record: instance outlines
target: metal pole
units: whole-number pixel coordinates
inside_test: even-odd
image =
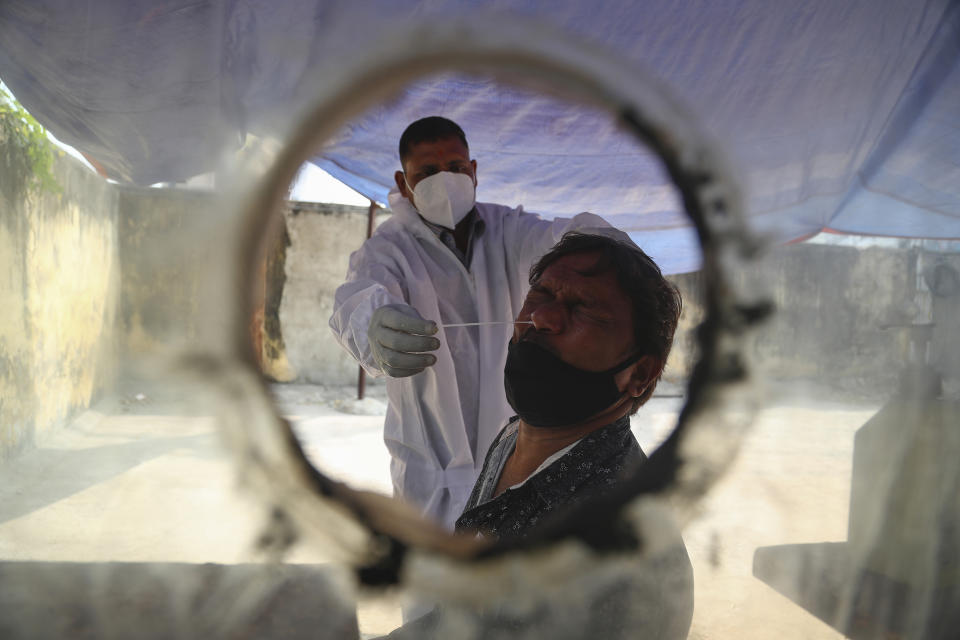
[[[370,205],[368,211],[366,238],[369,239],[373,233],[375,214],[378,207],[375,201],[370,200]],[[358,400],[363,400],[365,393],[365,370],[360,365],[358,376],[357,396]]]

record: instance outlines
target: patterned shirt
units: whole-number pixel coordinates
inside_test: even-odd
[[[463,513],[455,524],[458,532],[476,532],[495,537],[524,537],[528,530],[553,510],[588,496],[601,494],[639,466],[647,458],[630,430],[629,416],[624,417],[594,431],[549,459],[523,482],[508,489],[496,497],[492,497],[506,461],[514,450],[518,432],[518,421],[516,417],[500,433],[489,449],[481,472]]]

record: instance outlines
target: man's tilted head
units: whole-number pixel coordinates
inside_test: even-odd
[[[517,325],[508,356],[506,381],[511,404],[523,405],[535,425],[539,421],[545,426],[570,424],[587,419],[615,418],[636,411],[652,394],[668,356],[681,309],[680,293],[665,279],[656,264],[634,243],[601,235],[569,233],[531,268],[530,291],[517,319],[533,323]]]

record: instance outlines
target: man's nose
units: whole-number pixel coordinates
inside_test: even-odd
[[[554,302],[550,302],[540,305],[530,313],[530,319],[533,323],[534,329],[541,332],[558,333],[562,331],[566,323],[566,310],[564,305]]]

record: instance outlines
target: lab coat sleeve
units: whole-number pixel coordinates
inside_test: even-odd
[[[401,282],[396,265],[391,263],[389,250],[379,251],[376,242],[369,241],[351,255],[346,282],[336,289],[333,311],[329,321],[329,325],[335,337],[342,347],[356,359],[366,372],[375,377],[384,375],[371,353],[367,332],[373,311],[386,304],[407,303],[407,293]]]

